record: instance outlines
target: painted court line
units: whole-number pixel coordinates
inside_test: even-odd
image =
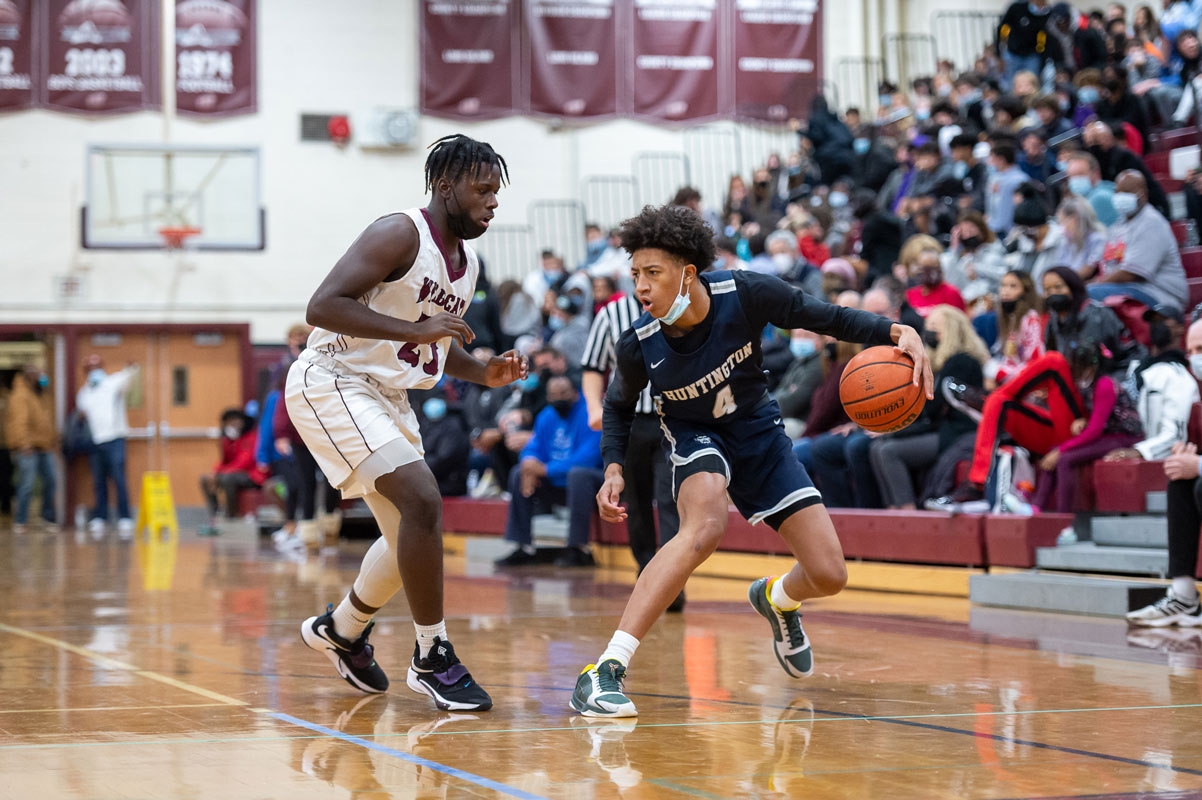
[[[141,677],[156,681],[188,692],[202,696],[226,705],[245,706],[248,702],[240,700],[148,670],[144,670],[130,664],[114,659],[92,650],[74,645],[67,642],[20,628],[0,623],[0,631],[19,636],[78,655],[108,669],[129,672]]]
[[[120,711],[157,710],[218,707],[229,704],[214,702],[212,703],[182,704],[135,706],[80,707],[76,708],[63,708],[59,707],[32,709],[0,709],[0,714],[26,714],[49,713],[70,713],[100,711]]]
[[[284,713],[276,712],[269,715],[273,718],[397,758],[497,792],[521,800],[548,800],[543,797],[511,786],[386,746],[370,740],[348,734],[294,717]]]

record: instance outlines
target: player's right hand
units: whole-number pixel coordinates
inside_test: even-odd
[[[441,312],[429,318],[414,324],[414,332],[405,340],[417,344],[428,344],[437,342],[451,336],[462,348],[475,339],[474,333],[464,320],[456,315],[445,312]]]
[[[598,507],[600,516],[603,521],[616,523],[625,520],[627,516],[625,508],[620,504],[621,494],[624,488],[624,478],[618,474],[606,478],[597,496]]]

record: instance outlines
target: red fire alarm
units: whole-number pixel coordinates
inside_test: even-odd
[[[344,115],[336,115],[330,117],[327,126],[330,140],[340,147],[345,146],[349,140],[351,135],[351,130],[348,117]]]

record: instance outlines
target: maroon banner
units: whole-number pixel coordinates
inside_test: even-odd
[[[719,104],[719,15],[716,0],[635,0],[632,34],[633,46],[633,114],[668,121],[698,120],[719,116],[722,110]]]
[[[38,5],[45,10],[39,33],[44,80],[42,104],[53,109],[90,113],[125,112],[159,107],[159,45],[160,33],[158,3],[153,0],[40,0]]]
[[[518,53],[519,31],[517,17],[517,0],[423,0],[421,22],[421,66],[420,105],[423,112],[462,119],[494,118],[520,112],[522,101],[515,88],[517,73],[513,63]]]
[[[251,113],[257,109],[256,13],[254,0],[176,0],[176,109],[180,115],[215,116]]]
[[[821,83],[822,37],[820,0],[735,0],[735,61],[734,80],[735,116],[778,123],[807,116],[810,99],[819,91]]]
[[[32,51],[33,25],[31,0],[0,0],[0,111],[26,108],[32,105],[34,100],[34,79],[32,75]]]
[[[532,112],[575,118],[610,116],[617,112],[618,57],[614,0],[526,0],[524,25],[529,39],[529,105]]]

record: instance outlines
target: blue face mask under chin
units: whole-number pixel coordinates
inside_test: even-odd
[[[682,275],[681,284],[676,297],[672,305],[666,314],[662,317],[658,318],[661,323],[671,325],[675,323],[683,314],[689,306],[691,300],[690,293],[679,294],[684,291],[684,278],[685,276],[682,270]]]
[[[789,344],[789,348],[792,355],[796,358],[801,358],[813,354],[816,350],[816,345],[814,341],[810,339],[792,339]]]
[[[435,397],[426,399],[422,406],[423,413],[431,421],[439,421],[446,415],[447,405],[445,399]]]

